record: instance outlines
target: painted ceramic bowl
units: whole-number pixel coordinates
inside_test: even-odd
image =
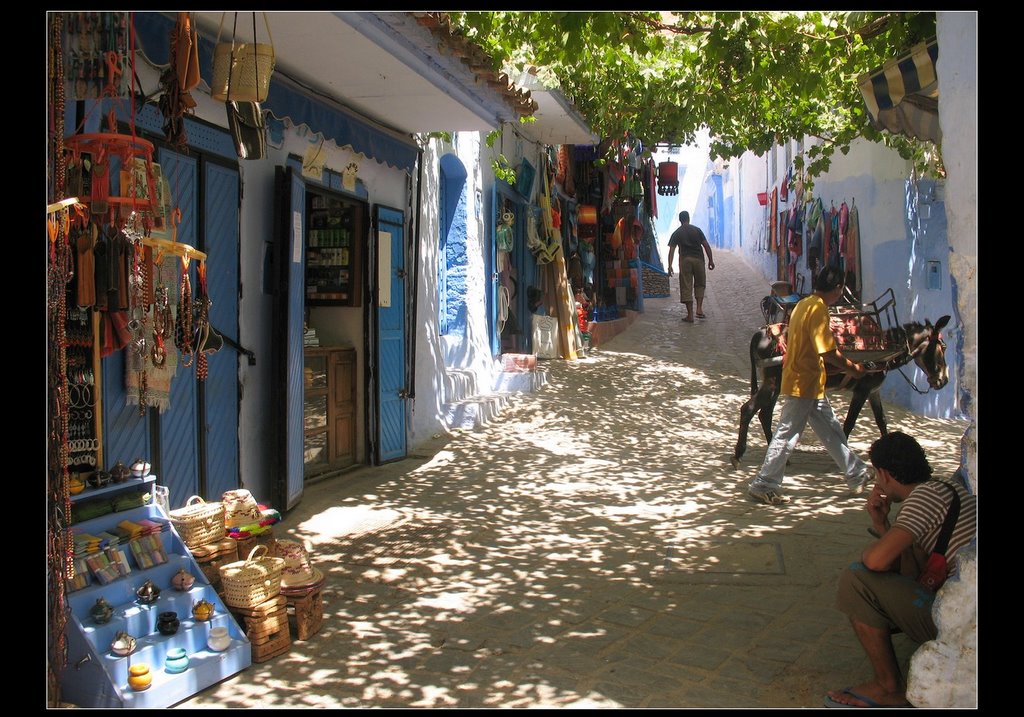
[[[151,470],[151,464],[138,457],[131,465],[130,469],[132,477],[145,477],[149,475]]]

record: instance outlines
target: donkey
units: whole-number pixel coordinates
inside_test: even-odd
[[[946,345],[940,333],[950,320],[950,315],[942,316],[933,326],[927,319],[924,324],[913,322],[886,330],[886,345],[902,347],[900,353],[881,364],[863,363],[869,373],[859,378],[853,378],[844,373],[828,373],[825,389],[844,388],[853,392],[843,429],[846,435],[850,435],[865,401],[869,402],[881,436],[888,432],[879,391],[888,371],[899,368],[912,361],[925,373],[930,388],[938,391],[948,383],[948,371],[945,358]],[[731,464],[736,468],[745,452],[749,425],[755,414],[758,416],[767,441],[771,442],[773,413],[780,391],[782,374],[782,357],[787,324],[770,324],[763,327],[752,336],[749,347],[751,367],[751,397],[741,406],[739,435]]]

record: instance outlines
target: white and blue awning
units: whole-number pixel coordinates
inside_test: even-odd
[[[940,143],[942,138],[938,112],[938,80],[935,67],[938,55],[937,39],[932,39],[914,46],[908,54],[888,61],[879,68],[858,77],[858,85],[866,104],[873,126],[881,130],[903,134],[910,137]]]

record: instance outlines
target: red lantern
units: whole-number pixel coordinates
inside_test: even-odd
[[[671,161],[666,161],[658,164],[658,195],[677,195],[679,190],[678,171],[678,163]]]

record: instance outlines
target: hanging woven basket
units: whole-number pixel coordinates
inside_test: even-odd
[[[266,13],[262,13],[270,43],[240,43],[235,41],[234,31],[231,42],[219,42],[224,18],[223,13],[214,52],[213,72],[211,83],[211,98],[220,101],[253,102],[264,102],[268,96],[270,80],[276,61],[274,48]],[[254,20],[254,41],[255,39],[255,18]]]

